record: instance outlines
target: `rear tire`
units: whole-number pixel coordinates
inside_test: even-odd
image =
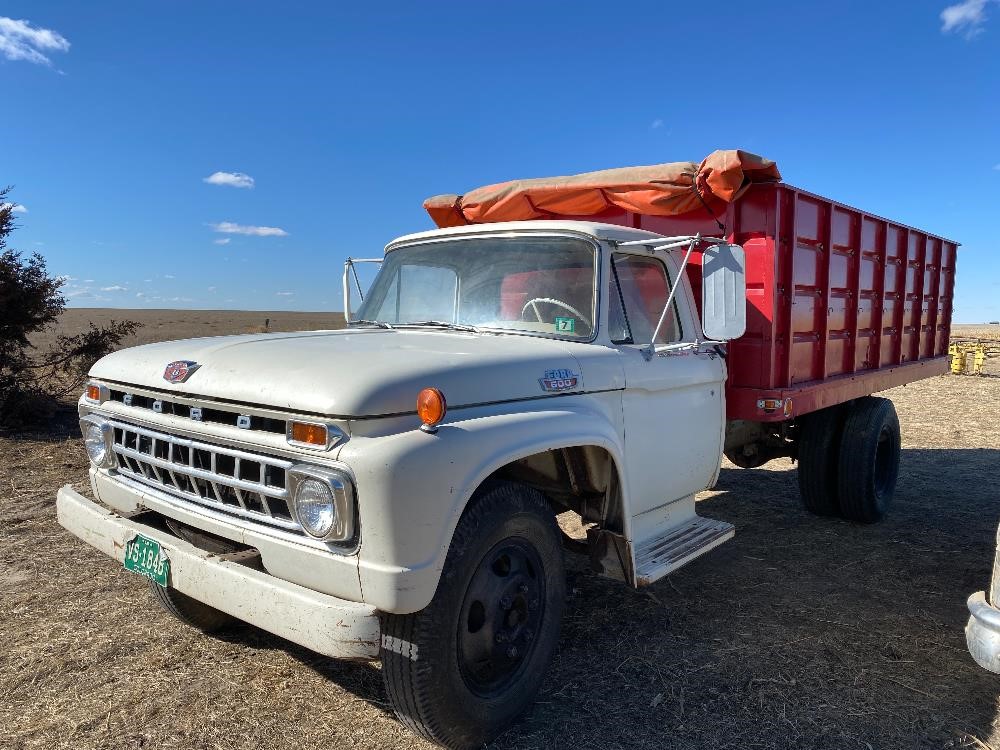
[[[161,606],[166,611],[186,624],[206,633],[212,633],[234,625],[239,622],[236,618],[169,587],[164,587],[149,579],[149,585],[152,596]]]
[[[385,688],[399,720],[414,732],[449,748],[479,748],[505,730],[531,705],[557,644],[565,591],[560,533],[551,509],[541,493],[515,483],[495,484],[470,504],[457,525],[434,599],[425,609],[413,614],[384,616],[381,659]]]
[[[891,506],[898,476],[901,442],[899,422],[893,403],[885,398],[867,397],[855,401],[847,413],[839,455],[839,475],[841,510],[844,518],[863,523],[875,523],[883,518]]]
[[[798,479],[801,499],[805,508],[811,513],[822,516],[839,516],[841,511],[839,501],[838,462],[843,431],[843,407],[838,405],[807,414],[799,419],[798,458]]]

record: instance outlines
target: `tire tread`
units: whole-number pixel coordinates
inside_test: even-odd
[[[152,596],[163,609],[179,620],[190,626],[208,634],[236,624],[238,620],[230,615],[212,607],[174,589],[161,586],[150,579],[149,588]]]
[[[841,512],[839,501],[838,456],[843,430],[843,408],[838,405],[807,414],[801,420],[798,453],[798,481],[802,503],[809,512],[822,516],[838,516]]]
[[[845,518],[862,523],[875,523],[883,517],[885,510],[875,507],[870,491],[873,483],[874,466],[869,448],[873,449],[883,426],[888,422],[894,425],[897,448],[899,444],[899,431],[898,418],[891,400],[878,397],[870,396],[856,401],[846,417],[844,427],[844,439],[838,458],[838,479],[842,511]]]

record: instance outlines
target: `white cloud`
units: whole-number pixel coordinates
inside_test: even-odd
[[[22,60],[37,64],[51,65],[51,61],[45,52],[56,51],[67,52],[71,45],[62,35],[52,30],[34,27],[26,20],[20,20],[0,16],[0,54],[12,61]]]
[[[0,204],[0,209],[10,208],[13,213],[18,213],[23,214],[28,213],[28,208],[20,204],[6,203]]]
[[[994,170],[999,171],[1000,171],[1000,162],[993,167]]]
[[[662,127],[664,123],[663,119],[657,118],[651,123],[650,128],[653,129],[657,129]]]
[[[210,225],[215,232],[226,234],[235,234],[255,236],[286,236],[289,234],[285,230],[275,227],[243,225],[232,222],[221,222]]]
[[[163,278],[166,279],[174,279],[177,278],[173,275],[169,274],[165,274]]]
[[[231,238],[228,237],[224,238],[220,238],[213,241],[213,244],[220,245],[226,245],[231,242]]]
[[[244,173],[238,172],[226,172],[218,171],[203,179],[203,182],[214,185],[227,186],[238,188],[252,189],[255,184],[254,178]]]
[[[209,292],[214,292],[218,289],[217,288],[216,286],[211,286],[207,288],[208,293]]]
[[[140,291],[136,293],[135,297],[141,299],[146,297],[145,293]]]
[[[127,287],[119,285],[114,285],[106,287],[101,287],[99,291],[108,292],[123,292],[128,291]]]
[[[276,292],[276,296],[294,296],[295,293],[290,291],[278,291],[280,292]]]
[[[972,38],[983,31],[983,25],[986,20],[986,10],[989,0],[964,0],[956,4],[946,7],[940,14],[943,33],[962,32],[966,38]]]

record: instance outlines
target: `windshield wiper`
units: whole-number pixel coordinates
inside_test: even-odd
[[[410,322],[403,324],[395,324],[399,327],[433,327],[466,332],[481,333],[477,327],[470,325],[431,320],[427,321]]]
[[[361,319],[351,321],[348,327],[352,327],[358,325],[369,325],[391,330],[395,327],[384,321]]]

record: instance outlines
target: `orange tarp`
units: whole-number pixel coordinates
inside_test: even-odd
[[[567,176],[516,180],[482,187],[463,195],[439,195],[428,199],[422,204],[439,227],[459,226],[464,224],[549,218],[556,216],[582,217],[595,215],[614,207],[646,215],[671,216],[706,208],[714,214],[724,211],[724,204],[734,202],[753,182],[777,182],[782,178],[774,161],[740,150],[716,150],[700,163],[680,162],[646,166],[618,168]]]

